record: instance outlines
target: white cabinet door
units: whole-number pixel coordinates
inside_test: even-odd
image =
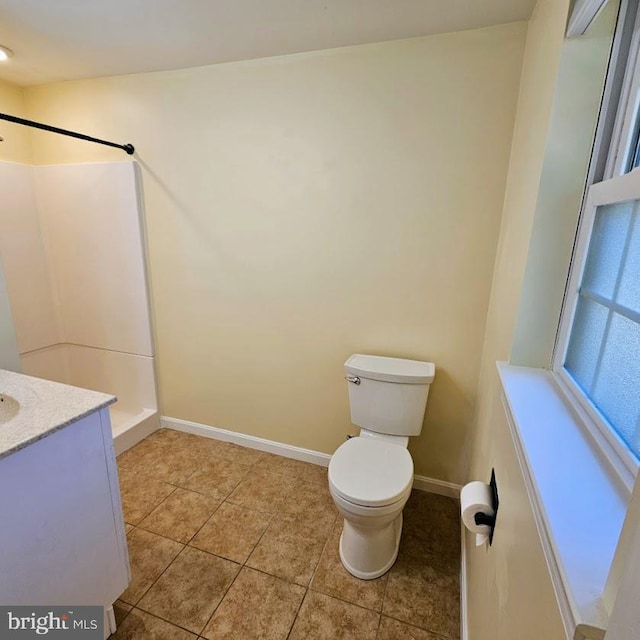
[[[0,460],[0,603],[10,605],[96,605],[109,606],[125,589],[129,580],[128,559],[108,414],[106,409],[90,415]]]

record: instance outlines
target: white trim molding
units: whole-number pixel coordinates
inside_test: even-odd
[[[460,620],[461,640],[469,640],[468,609],[467,584],[467,574],[466,529],[464,524],[461,519],[461,560],[460,583]]]
[[[161,416],[160,421],[161,427],[166,428],[233,443],[250,448],[322,466],[328,467],[332,455],[262,438],[219,428],[204,424],[166,416]],[[454,498],[459,500],[461,486],[456,484],[415,474],[413,485],[414,489]]]
[[[414,489],[436,494],[460,500],[461,485],[419,475],[414,475],[413,489]]]
[[[578,37],[584,35],[588,28],[605,6],[608,0],[577,0],[569,18],[566,35],[569,38]]]
[[[328,467],[331,456],[327,454],[254,436],[219,428],[204,424],[166,416],[160,416],[161,427],[172,429],[236,444],[250,448],[322,466]]]
[[[502,387],[502,402],[526,490],[567,639],[601,640],[607,627],[609,613],[603,598],[607,579],[626,512],[628,497],[618,477],[595,450],[588,434],[556,385],[553,376],[549,371],[497,363]],[[593,519],[594,507],[601,516]]]

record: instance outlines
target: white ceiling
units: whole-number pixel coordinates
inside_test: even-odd
[[[210,64],[456,31],[526,19],[530,16],[535,0],[0,0],[0,43],[16,52],[12,60],[0,64],[0,79],[24,86],[74,79],[193,67]]]

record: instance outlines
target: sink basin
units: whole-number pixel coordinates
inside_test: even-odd
[[[0,394],[0,424],[6,423],[13,419],[18,413],[20,409],[20,403],[14,398],[5,394]]]

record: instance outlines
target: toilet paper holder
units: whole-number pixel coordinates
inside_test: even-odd
[[[491,478],[489,485],[491,489],[492,501],[492,505],[494,513],[491,515],[480,512],[474,514],[474,518],[476,525],[486,525],[492,528],[489,534],[489,545],[491,546],[493,538],[499,503],[496,479],[495,475],[495,471],[492,467]]]

